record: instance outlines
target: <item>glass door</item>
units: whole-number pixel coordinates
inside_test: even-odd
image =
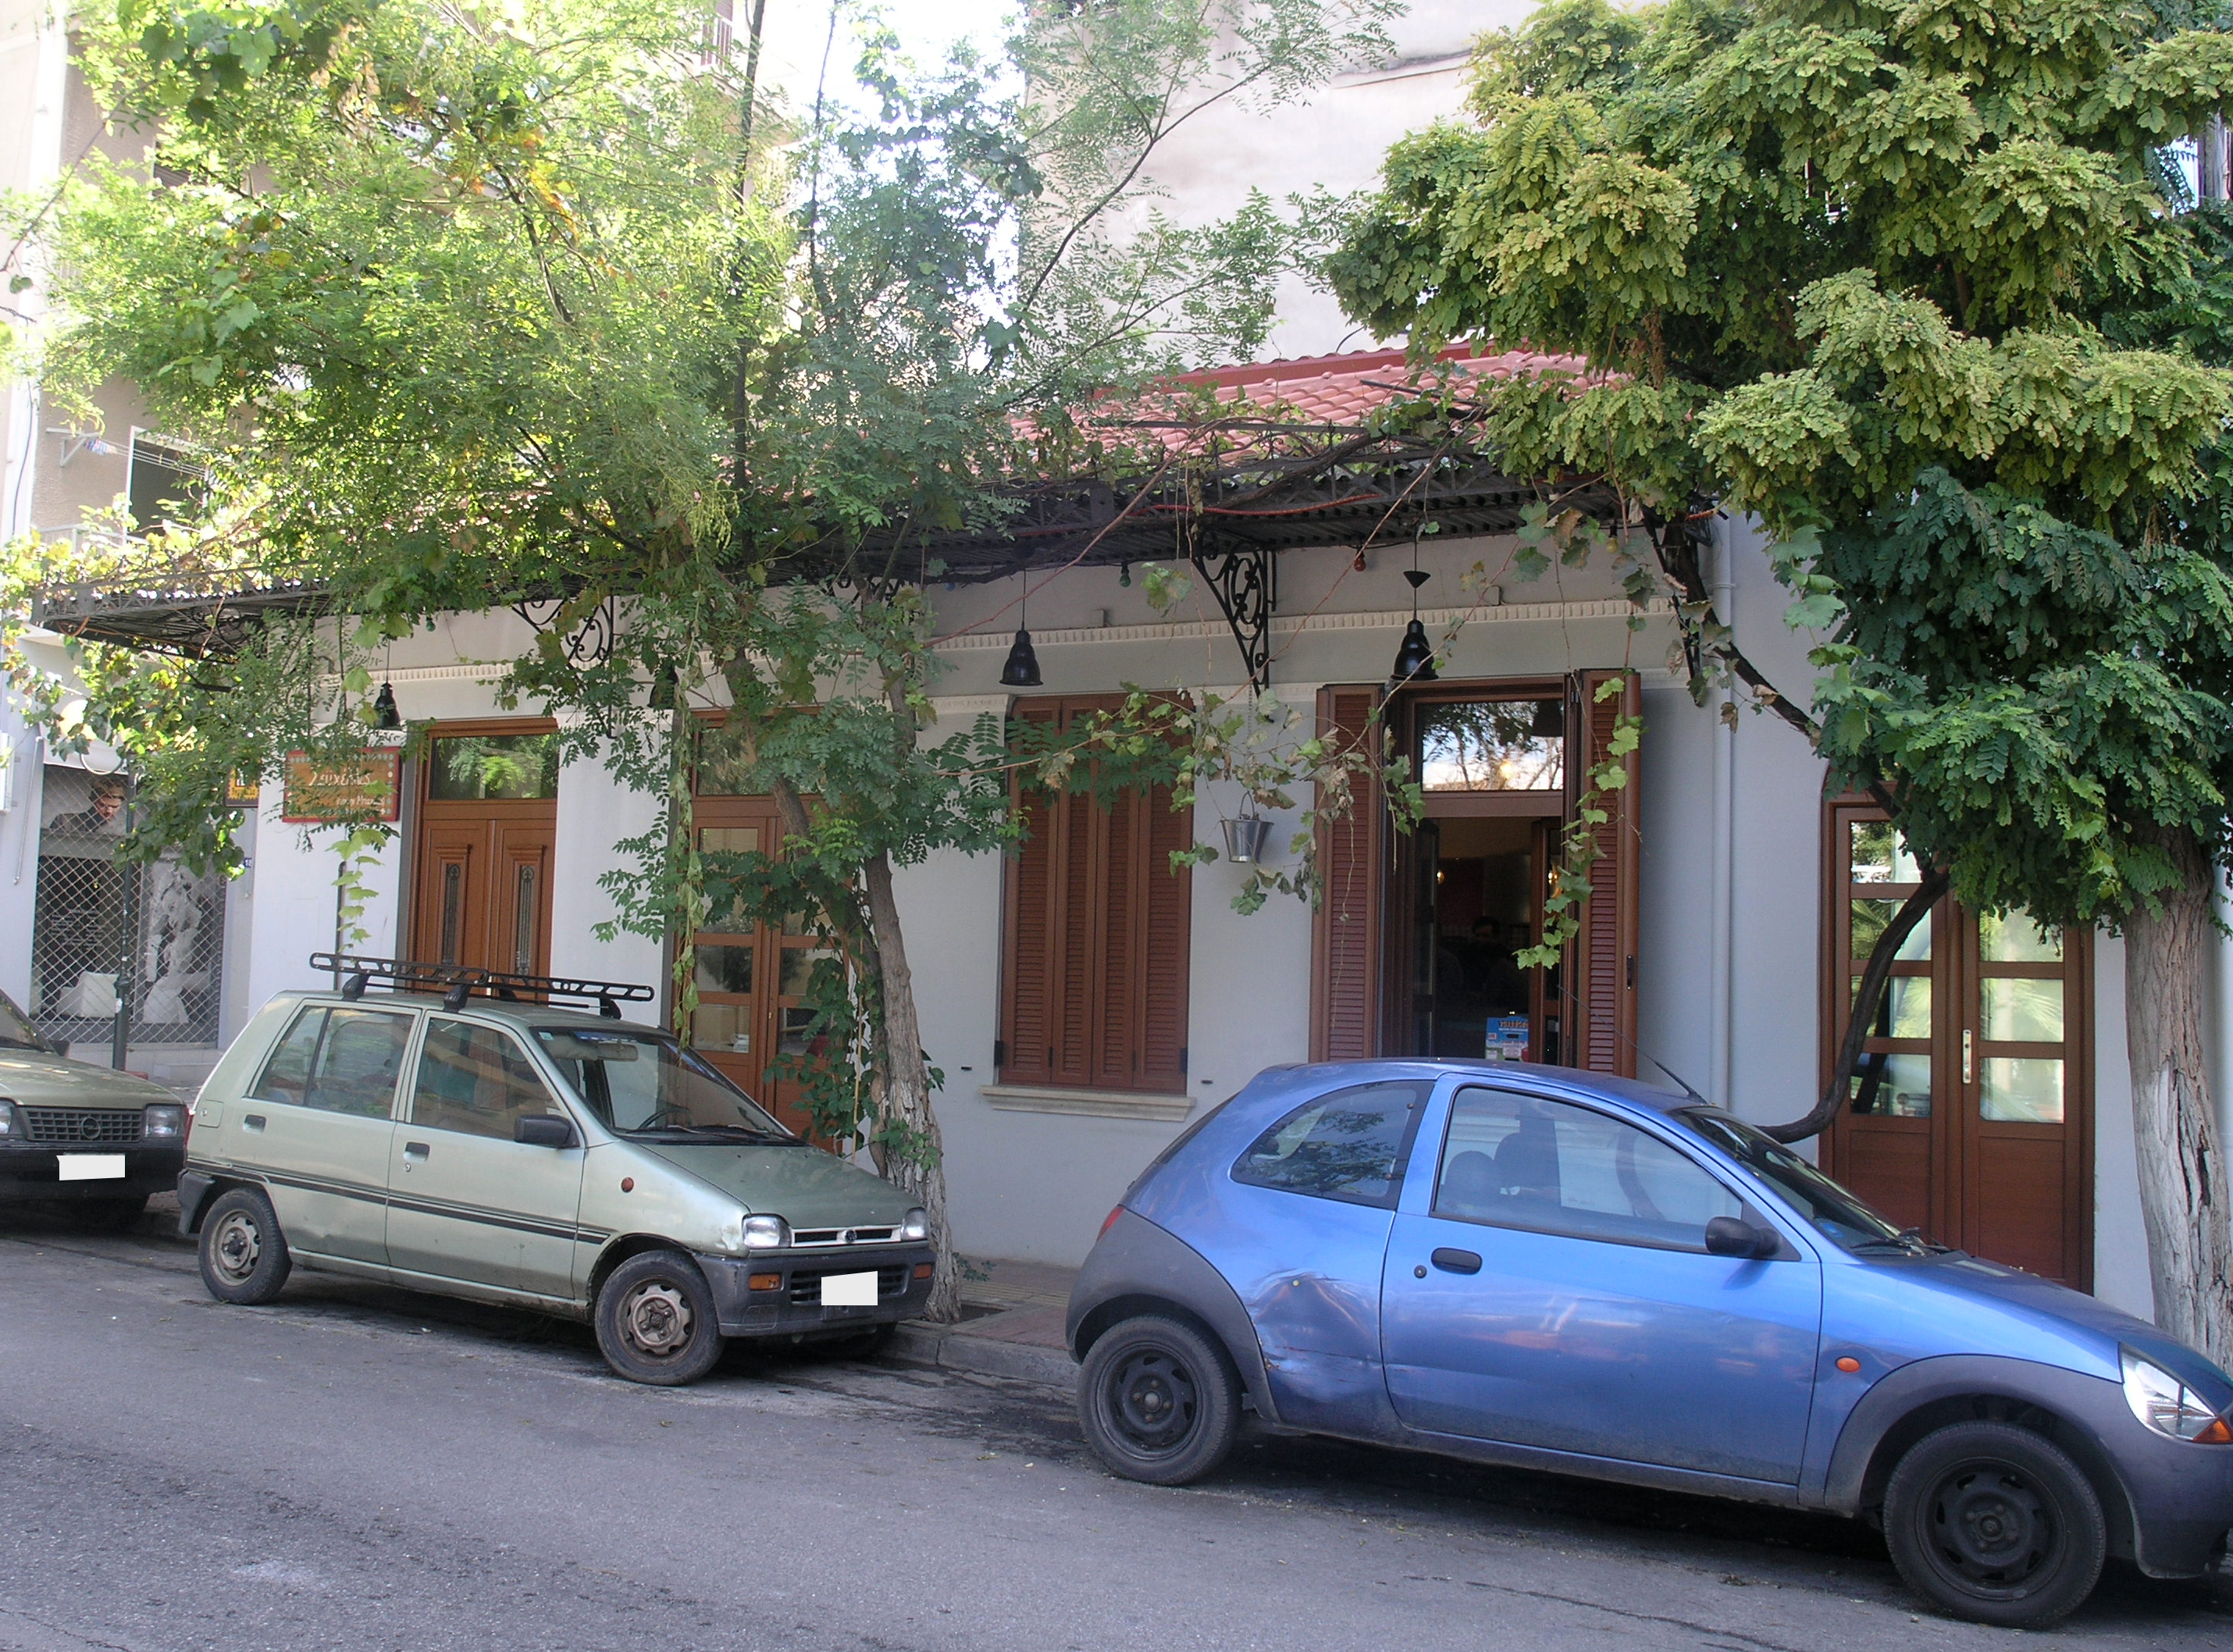
[[[1848,1076],[1849,1102],[1824,1139],[1827,1167],[1889,1218],[1944,1243],[2085,1289],[2091,1282],[2089,938],[2044,929],[2023,914],[1978,917],[1951,899],[1942,901],[1902,947],[1856,1070]],[[1827,1050],[1833,1057],[1871,949],[1920,875],[1911,855],[1878,809],[1839,803],[1831,808]]]

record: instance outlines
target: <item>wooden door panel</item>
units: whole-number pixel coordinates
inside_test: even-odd
[[[555,822],[498,820],[492,823],[489,952],[494,956],[493,967],[528,973],[548,973],[551,896],[550,869],[555,836]]]
[[[485,829],[478,823],[425,822],[420,834],[419,872],[411,954],[419,960],[447,964],[472,964],[481,962],[486,946],[485,902],[482,888],[485,875]]]
[[[1838,1176],[1883,1216],[1902,1227],[1913,1227],[1928,1232],[1935,1226],[1932,1140],[1928,1121],[1901,1119],[1856,1119],[1845,1134],[1837,1164]]]
[[[1985,1127],[1980,1130],[1974,1142],[1975,1175],[1968,1203],[1969,1216],[1967,1250],[2066,1284],[2069,1279],[2067,1221],[2065,1194],[2066,1131],[2062,1127]]]

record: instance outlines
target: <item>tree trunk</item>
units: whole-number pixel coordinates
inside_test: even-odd
[[[947,1324],[960,1317],[959,1276],[947,1214],[947,1201],[939,1129],[932,1105],[932,1094],[889,858],[881,853],[864,862],[864,882],[879,971],[886,1049],[886,1115],[914,1137],[914,1151],[889,1156],[886,1173],[901,1187],[915,1195],[928,1212],[938,1258],[926,1317]]]
[[[2178,883],[2160,896],[2160,910],[2137,909],[2126,920],[2126,1014],[2139,1185],[2158,1325],[2224,1365],[2233,1364],[2233,1218],[2208,1078],[2204,1026],[2206,949],[2213,938],[2211,861],[2198,839],[2184,830],[2163,829],[2156,836],[2178,869]]]

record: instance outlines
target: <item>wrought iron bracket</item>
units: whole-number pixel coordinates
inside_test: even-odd
[[[1251,691],[1261,693],[1268,686],[1271,620],[1277,605],[1277,563],[1274,553],[1266,546],[1204,550],[1197,539],[1190,557],[1214,594],[1236,641]]]
[[[581,668],[601,665],[610,657],[618,634],[615,597],[609,594],[582,617],[574,628],[561,639],[561,647],[568,664]],[[570,598],[528,599],[511,604],[512,609],[539,635],[550,633],[568,606]]]

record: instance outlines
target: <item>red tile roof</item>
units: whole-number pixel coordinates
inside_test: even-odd
[[[1446,346],[1430,369],[1414,368],[1402,348],[1386,348],[1221,367],[1182,376],[1180,385],[1211,387],[1220,401],[1247,400],[1279,405],[1309,419],[1331,424],[1353,424],[1387,403],[1451,380],[1504,380],[1548,371],[1579,375],[1587,370],[1584,358],[1520,349],[1480,353],[1473,344]]]

